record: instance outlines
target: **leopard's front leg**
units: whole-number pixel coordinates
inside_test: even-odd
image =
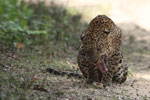
[[[109,69],[107,72],[103,73],[102,77],[101,82],[104,86],[110,86],[112,83],[112,73]]]

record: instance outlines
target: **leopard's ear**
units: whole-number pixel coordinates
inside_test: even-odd
[[[80,37],[81,40],[82,42],[85,37],[85,32],[84,30],[80,36]]]
[[[106,29],[104,29],[103,33],[108,35],[110,32],[110,30]]]
[[[85,36],[85,34],[81,34],[80,37],[81,41],[82,39],[82,42]]]

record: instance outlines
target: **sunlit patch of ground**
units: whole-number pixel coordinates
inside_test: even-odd
[[[150,73],[146,72],[148,73],[144,72],[146,73],[140,73],[136,72],[134,77],[138,79],[142,79],[141,78],[146,80],[149,81],[150,81]]]

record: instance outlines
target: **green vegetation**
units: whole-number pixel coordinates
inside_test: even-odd
[[[1,0],[0,3],[0,31],[1,29],[0,34],[1,32],[0,36],[1,42],[2,42],[7,45],[9,45],[10,43],[10,45],[14,44],[15,45],[17,43],[22,42],[27,44],[31,44],[31,42],[29,36],[30,35],[32,34],[43,33],[43,32],[32,30],[30,28],[28,24],[28,20],[32,17],[33,13],[33,10],[29,9],[25,4],[26,3],[22,2],[18,5],[18,0]]]
[[[78,34],[82,28],[81,28],[84,24],[80,22],[81,18],[81,14],[80,14],[74,9],[73,8],[69,9],[65,8],[61,5],[57,5],[52,2],[49,6],[47,6],[42,2],[34,3],[30,2],[26,3],[23,1],[18,2],[18,0],[1,0],[0,3],[0,42],[3,44],[8,46],[22,48],[23,45],[28,46],[34,45],[47,44],[50,42],[63,42],[67,44],[68,45],[79,46],[78,44],[79,42],[77,38],[79,38]],[[72,40],[72,42],[68,41]]]

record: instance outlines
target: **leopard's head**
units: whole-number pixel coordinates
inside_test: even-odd
[[[87,28],[81,36],[82,44],[84,48],[88,51],[89,55],[91,55],[91,61],[94,58],[96,58],[96,63],[97,61],[98,66],[102,66],[105,67],[104,57],[106,60],[111,54],[111,53],[115,52],[115,50],[119,47],[120,49],[121,37],[121,31],[117,27],[113,21],[108,17],[104,15],[98,15],[92,20]],[[101,69],[102,72],[108,69],[103,69],[105,68]]]

